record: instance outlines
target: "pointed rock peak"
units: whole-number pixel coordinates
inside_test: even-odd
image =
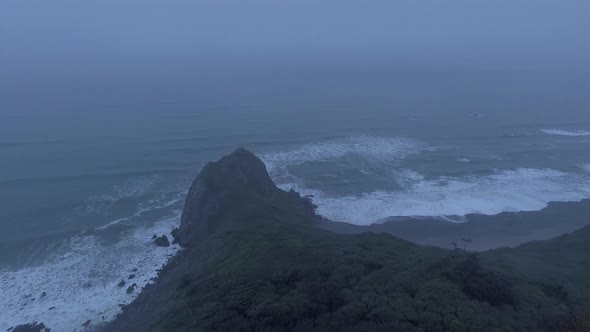
[[[228,156],[232,156],[240,157],[244,158],[259,159],[256,155],[251,152],[243,147],[239,147]]]
[[[243,148],[239,148],[230,154],[215,162],[211,162],[205,165],[193,183],[188,193],[182,215],[180,228],[173,232],[174,241],[185,247],[195,238],[211,227],[211,219],[225,208],[230,200],[236,197],[248,197],[252,195],[263,197],[269,197],[275,194],[279,189],[275,185],[269,175],[263,162],[251,152]]]
[[[235,191],[245,187],[255,190],[258,194],[267,194],[277,189],[271,179],[263,162],[255,155],[251,152],[243,148],[238,148],[235,151],[216,162],[210,162],[202,170],[197,179],[209,186],[208,190],[224,191],[228,190]]]

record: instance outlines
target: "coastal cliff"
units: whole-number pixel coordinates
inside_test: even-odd
[[[239,149],[228,156],[206,165],[193,183],[187,196],[180,227],[174,231],[175,241],[185,248],[162,271],[154,284],[145,288],[136,300],[114,321],[103,327],[104,331],[183,331],[206,330],[307,331],[311,330],[356,331],[401,330],[415,331],[474,330],[583,330],[588,327],[587,310],[590,300],[590,236],[588,228],[550,241],[534,243],[520,247],[473,254],[461,249],[451,250],[419,245],[383,233],[337,234],[315,226],[326,221],[316,214],[312,203],[295,192],[285,192],[274,185],[261,160],[245,149]],[[542,260],[543,256],[561,263],[556,265]]]

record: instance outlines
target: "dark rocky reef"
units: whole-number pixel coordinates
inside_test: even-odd
[[[15,332],[50,332],[50,329],[45,326],[44,323],[40,323],[35,322],[27,324],[21,325],[15,327],[10,331]]]

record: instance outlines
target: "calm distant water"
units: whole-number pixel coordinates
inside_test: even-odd
[[[185,59],[76,61],[18,62],[0,69],[0,286],[0,329],[38,319],[57,331],[71,329],[92,318],[94,323],[118,313],[117,304],[129,302],[134,297],[115,285],[131,273],[137,274],[136,283],[143,286],[178,248],[156,248],[151,241],[151,235],[167,233],[178,224],[185,193],[202,165],[243,145],[262,157],[275,181],[285,189],[293,188],[313,196],[321,214],[336,220],[365,225],[395,215],[456,215],[542,209],[548,201],[590,198],[590,69],[570,64],[524,65],[489,63],[416,63],[281,65],[207,65]]]

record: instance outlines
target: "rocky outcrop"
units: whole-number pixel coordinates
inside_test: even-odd
[[[156,237],[154,241],[157,246],[164,247],[169,247],[170,245],[168,238],[166,235],[163,235],[159,237]]]
[[[212,218],[220,212],[222,207],[230,200],[239,196],[250,195],[265,197],[272,197],[279,189],[275,186],[268,173],[264,164],[257,156],[243,148],[240,148],[216,162],[211,162],[205,165],[193,183],[188,193],[182,214],[180,228],[173,231],[174,241],[184,247],[189,246],[192,240],[207,232],[211,226],[210,222]]]

